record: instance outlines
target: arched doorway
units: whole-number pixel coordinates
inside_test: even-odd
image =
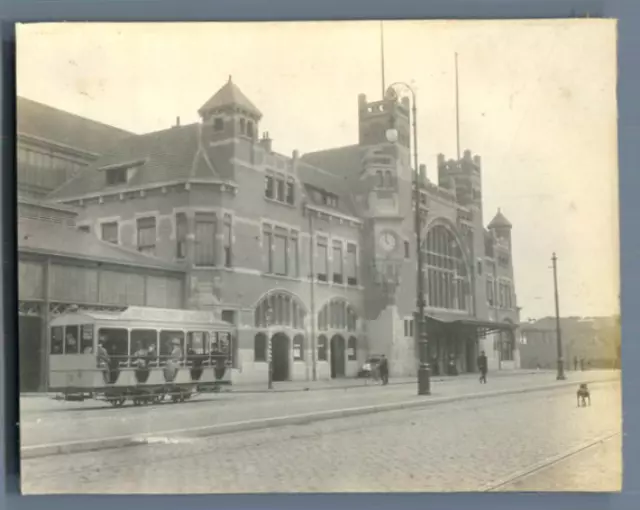
[[[289,361],[290,341],[287,335],[281,332],[273,335],[271,340],[272,356],[272,379],[274,382],[285,381],[289,380]]]
[[[340,335],[337,334],[332,337],[330,349],[331,349],[331,377],[334,378],[344,377],[346,372],[345,351],[345,339]]]

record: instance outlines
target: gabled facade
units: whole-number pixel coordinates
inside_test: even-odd
[[[213,310],[238,327],[234,358],[236,382],[267,381],[267,359],[271,348],[275,380],[355,376],[368,355],[387,354],[393,375],[414,375],[417,367],[412,313],[415,307],[415,240],[412,209],[412,172],[409,162],[409,105],[390,95],[375,103],[359,96],[359,144],[300,156],[295,150],[290,157],[274,152],[268,134],[258,135],[262,115],[231,79],[199,109],[200,122],[125,139],[49,196],[52,201],[79,209],[78,226],[99,238],[186,267],[186,307]],[[467,152],[460,161],[439,160],[439,185],[428,182],[423,168],[419,169],[421,205],[428,219],[423,232],[429,308],[431,356],[442,367],[451,356],[458,371],[473,371],[478,350],[484,347],[491,360],[496,359],[493,341],[478,337],[489,331],[503,330],[510,346],[509,356],[502,356],[503,368],[517,365],[513,326],[519,323],[513,284],[509,226],[483,227],[480,160]],[[489,274],[504,283],[501,301],[488,302]],[[391,123],[400,132],[396,143],[386,142],[383,135]],[[508,255],[500,266],[497,253]]]

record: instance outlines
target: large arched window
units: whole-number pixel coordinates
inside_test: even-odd
[[[286,326],[295,329],[303,330],[306,312],[301,302],[295,296],[282,292],[274,292],[264,297],[256,307],[255,312],[255,326],[258,328],[265,328],[271,326]]]
[[[358,318],[355,311],[345,300],[337,298],[332,300],[323,306],[318,315],[318,327],[319,331],[336,330],[356,331]]]
[[[469,310],[470,303],[469,275],[460,244],[449,228],[443,225],[437,225],[429,230],[426,241],[423,245],[423,249],[426,253],[428,301],[429,306],[437,308],[463,310]]]

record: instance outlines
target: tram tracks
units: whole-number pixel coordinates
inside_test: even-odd
[[[614,439],[622,434],[621,430],[616,432],[610,432],[589,440],[563,452],[557,455],[543,459],[533,464],[522,470],[513,473],[501,479],[489,483],[479,488],[477,492],[501,492],[507,490],[511,486],[519,482],[542,472],[568,460],[588,450],[603,444]]]

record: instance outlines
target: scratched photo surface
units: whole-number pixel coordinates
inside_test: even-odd
[[[546,491],[620,491],[622,479],[616,70],[616,21],[575,19],[534,21],[395,21],[280,23],[90,23],[23,24],[17,27],[17,156],[21,474],[23,493],[159,493]]]

